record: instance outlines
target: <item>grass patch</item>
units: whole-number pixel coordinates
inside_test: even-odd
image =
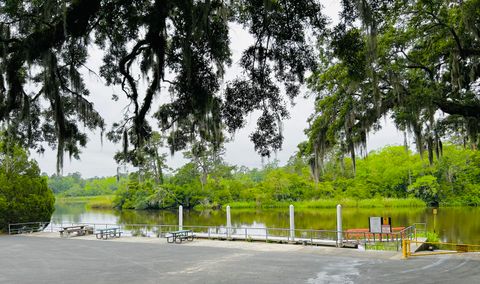
[[[232,208],[240,209],[245,208],[284,208],[292,204],[297,208],[335,208],[339,203],[345,208],[401,208],[422,207],[426,207],[425,202],[419,199],[413,198],[398,199],[396,198],[381,198],[357,200],[348,198],[344,199],[323,199],[306,201],[290,202],[273,202],[263,203],[243,201],[239,202],[233,202],[229,204]]]
[[[57,195],[56,198],[56,202],[61,203],[84,203],[88,202],[93,199],[100,197],[98,196],[75,196],[73,197],[69,196],[65,196]]]
[[[393,242],[376,242],[374,243],[367,243],[365,249],[368,250],[373,250],[392,251],[397,251],[397,243]]]
[[[98,196],[88,201],[86,205],[87,208],[104,209],[112,209],[113,207],[113,202],[114,196],[112,195],[106,195],[104,196]]]
[[[114,195],[102,195],[98,196],[81,196],[71,197],[57,196],[56,198],[56,202],[63,204],[81,203],[85,203],[85,204],[87,208],[104,209],[112,209],[113,207],[113,203]]]
[[[420,199],[414,198],[397,199],[395,198],[383,198],[381,199],[368,199],[359,201],[358,207],[363,208],[399,208],[406,207],[404,208],[415,207],[427,207],[426,203]]]

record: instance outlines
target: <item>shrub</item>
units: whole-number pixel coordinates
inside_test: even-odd
[[[18,146],[4,141],[0,141],[0,230],[5,230],[10,223],[49,221],[54,210],[54,206],[55,198],[52,191],[48,187],[46,177],[40,176],[40,170],[36,162],[28,159],[28,153]]]

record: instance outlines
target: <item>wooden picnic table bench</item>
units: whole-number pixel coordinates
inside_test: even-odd
[[[59,231],[62,238],[63,236],[69,237],[71,234],[76,233],[77,236],[81,236],[85,235],[89,233],[93,233],[93,228],[87,225],[74,225],[76,226],[71,226],[61,227],[63,228]]]
[[[108,239],[109,237],[112,238],[119,238],[123,232],[120,231],[120,228],[107,228],[103,229],[98,229],[96,233],[96,238],[99,239]]]
[[[180,243],[184,240],[193,241],[193,240],[195,236],[191,230],[178,230],[180,231],[175,231],[169,232],[166,234],[167,242],[170,243]]]

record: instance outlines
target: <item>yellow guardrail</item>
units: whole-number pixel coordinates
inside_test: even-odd
[[[412,257],[432,255],[449,254],[454,254],[472,252],[480,252],[480,245],[466,244],[451,243],[441,242],[423,242],[414,240],[404,239],[402,241],[402,254],[404,258]],[[420,251],[412,251],[412,244],[417,245],[415,249],[416,249],[422,246],[424,248]]]

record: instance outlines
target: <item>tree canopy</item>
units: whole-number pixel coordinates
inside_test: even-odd
[[[258,109],[261,113],[255,132],[251,136],[257,151],[265,157],[282,145],[281,120],[288,117],[286,98],[296,97],[306,72],[315,68],[314,50],[309,44],[309,36],[323,32],[327,20],[321,15],[321,1],[239,0],[235,1],[207,0],[203,1],[185,0],[58,0],[32,1],[7,0],[0,3],[0,120],[10,135],[27,146],[41,152],[45,142],[58,150],[58,169],[61,169],[64,151],[76,158],[87,141],[87,134],[80,128],[106,130],[105,122],[91,102],[89,95],[100,95],[86,88],[82,72],[90,55],[88,49],[95,45],[105,52],[99,74],[107,84],[120,86],[130,103],[124,113],[124,119],[113,124],[106,136],[114,142],[123,142],[126,161],[134,160],[126,153],[141,149],[149,139],[155,127],[168,133],[168,143],[172,151],[182,150],[193,140],[204,140],[219,146],[225,131],[233,133],[245,124],[245,116]],[[241,24],[254,37],[254,43],[243,52],[241,63],[244,73],[221,89],[223,74],[231,62],[229,27],[231,23]],[[153,102],[160,94],[172,99],[167,103],[157,105]]]
[[[58,150],[58,170],[62,167],[64,151],[76,158],[87,141],[86,129],[106,129],[109,140],[123,143],[123,153],[116,154],[116,159],[153,169],[158,180],[162,179],[162,157],[154,150],[165,141],[173,153],[200,143],[220,152],[227,133],[233,133],[245,125],[248,114],[259,111],[257,127],[250,137],[259,155],[268,156],[282,146],[282,120],[289,117],[287,103],[298,95],[306,74],[311,74],[307,82],[316,97],[315,112],[311,117],[307,143],[302,145],[303,153],[311,158],[310,163],[317,179],[327,156],[341,158],[349,152],[355,172],[357,155],[366,152],[367,134],[380,128],[380,118],[390,116],[399,130],[413,134],[419,154],[427,153],[430,163],[442,153],[442,142],[446,139],[476,148],[479,144],[480,90],[480,0],[344,0],[339,23],[333,27],[327,26],[328,20],[322,13],[321,1],[241,0],[232,1],[210,0],[201,1],[187,0],[56,0],[34,1],[7,0],[0,3],[0,122],[7,133],[25,146],[42,152],[45,143]],[[89,95],[99,95],[86,87],[83,77],[92,46],[98,47],[104,52],[99,74],[108,85],[119,86],[130,103],[123,111],[123,119],[108,127],[89,99]],[[254,41],[242,54],[239,64],[244,71],[230,82],[223,82],[224,71],[231,65],[230,32],[232,24],[240,25],[252,35]]]
[[[313,167],[318,177],[322,169],[323,161],[330,152],[350,153],[355,170],[356,155],[366,150],[367,134],[380,128],[380,118],[390,116],[398,129],[413,134],[418,152],[423,155],[426,149],[430,163],[442,153],[442,140],[448,139],[476,149],[479,145],[480,109],[480,0],[453,1],[433,0],[364,0],[360,1],[343,1],[342,21],[319,43],[321,62],[318,69],[309,79],[310,87],[316,94],[316,111],[310,118],[309,141],[304,153],[313,155]]]

